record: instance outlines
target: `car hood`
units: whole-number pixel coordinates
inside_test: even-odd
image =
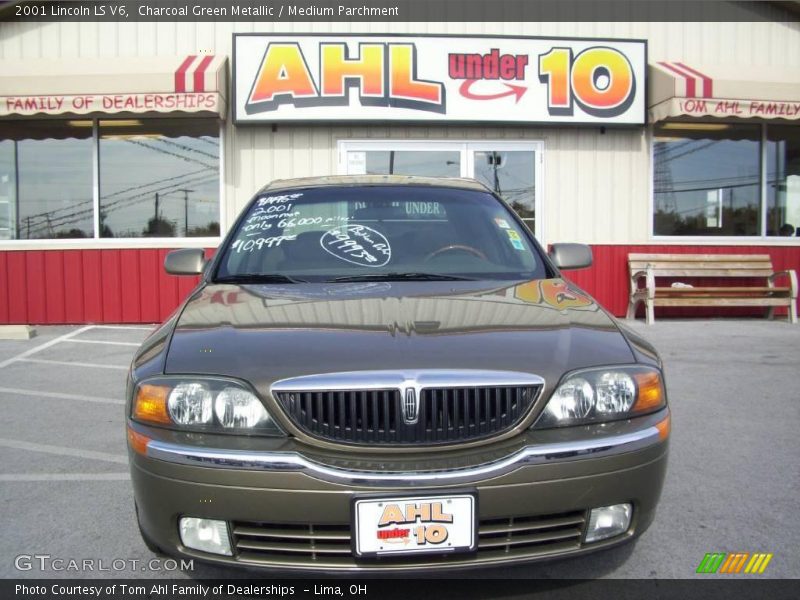
[[[388,282],[281,285],[207,285],[189,299],[176,323],[165,365],[166,374],[204,373],[230,376],[247,380],[264,393],[275,380],[309,374],[364,370],[439,368],[519,371],[541,375],[550,389],[566,371],[582,367],[635,362],[633,352],[611,318],[587,294],[562,279],[528,281],[511,285],[505,282]]]

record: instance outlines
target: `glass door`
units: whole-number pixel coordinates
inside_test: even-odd
[[[463,177],[474,178],[496,192],[516,211],[538,238],[542,240],[541,219],[536,218],[537,214],[541,215],[540,196],[541,184],[542,142],[531,142],[483,141],[479,142],[439,141],[347,141],[339,141],[339,173],[344,174],[391,174],[442,177]]]
[[[467,169],[470,176],[476,179],[494,191],[506,201],[528,225],[529,229],[539,236],[536,227],[537,203],[537,164],[540,160],[540,149],[530,144],[503,143],[473,144],[468,145],[468,160]]]

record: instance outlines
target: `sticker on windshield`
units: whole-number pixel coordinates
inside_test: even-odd
[[[525,250],[521,237],[518,232],[512,229],[507,229],[506,233],[512,246],[518,250]]]
[[[494,220],[497,225],[501,228],[506,229],[510,229],[510,227],[507,221],[501,218],[495,218]]]
[[[362,225],[352,224],[331,229],[321,236],[320,243],[324,250],[335,257],[353,264],[370,267],[380,267],[386,265],[391,259],[391,248],[387,239],[379,232],[369,227]]]

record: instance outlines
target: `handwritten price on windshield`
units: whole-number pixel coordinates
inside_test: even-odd
[[[361,266],[378,267],[386,265],[391,258],[391,248],[389,242],[380,232],[363,225],[349,225],[327,231],[320,239],[320,244],[325,251],[339,259]]]

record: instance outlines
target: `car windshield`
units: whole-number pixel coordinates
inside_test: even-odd
[[[532,279],[546,277],[546,268],[527,230],[492,193],[458,188],[415,185],[387,185],[383,186],[336,186],[299,189],[261,194],[254,200],[228,240],[215,275],[216,282],[289,283],[331,281],[385,280]]]

